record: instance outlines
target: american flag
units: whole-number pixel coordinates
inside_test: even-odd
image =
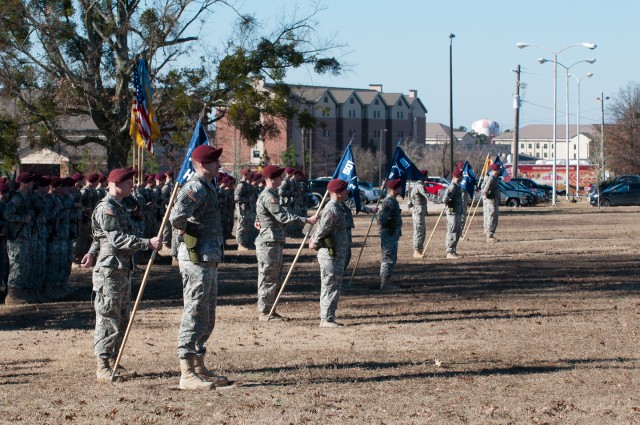
[[[135,97],[133,101],[130,134],[139,146],[144,147],[153,155],[153,136],[159,137],[159,128],[156,136],[152,130],[152,126],[158,126],[154,122],[153,111],[151,103],[151,99],[152,93],[147,73],[146,62],[141,59],[132,61],[132,72],[133,76],[132,80],[135,91]]]

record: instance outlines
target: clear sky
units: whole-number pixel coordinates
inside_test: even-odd
[[[453,127],[465,126],[470,129],[473,121],[484,118],[497,121],[503,131],[514,127],[513,96],[515,92],[516,66],[521,65],[521,82],[526,84],[520,118],[521,126],[532,124],[551,124],[553,119],[553,63],[539,64],[537,58],[553,59],[552,52],[573,44],[591,41],[599,46],[594,50],[575,46],[560,53],[557,61],[568,66],[585,59],[596,58],[595,64],[579,63],[570,69],[579,78],[592,71],[594,77],[581,79],[581,124],[599,123],[601,119],[600,106],[596,99],[602,94],[613,97],[630,82],[640,82],[640,7],[640,2],[633,0],[596,1],[592,0],[481,1],[465,0],[323,0],[324,10],[317,16],[320,36],[335,36],[335,41],[346,45],[345,49],[337,52],[350,69],[340,77],[319,76],[303,72],[291,73],[287,82],[340,87],[367,88],[370,83],[382,83],[384,92],[404,92],[415,88],[428,110],[427,121],[449,124],[449,34],[453,33]],[[279,17],[296,9],[301,14],[312,9],[312,2],[297,0],[244,0],[239,8],[244,12],[254,12],[268,27]],[[558,65],[558,125],[565,125],[565,70]],[[577,93],[575,79],[569,78],[569,101],[570,123],[575,124]],[[223,13],[211,17],[211,25],[224,31],[229,14]],[[548,50],[533,46],[520,50],[515,45],[520,41],[545,46]]]

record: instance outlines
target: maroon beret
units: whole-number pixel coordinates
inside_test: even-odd
[[[58,176],[51,176],[51,184],[53,187],[57,187],[61,185],[63,180]]]
[[[128,180],[131,180],[135,174],[134,170],[129,170],[122,168],[118,168],[120,169],[115,169],[110,172],[108,178],[109,182],[117,183],[121,183]]]
[[[427,176],[428,174],[428,170],[426,169],[422,169],[424,170],[420,170],[420,171],[423,176]]]
[[[95,183],[95,182],[99,181],[99,177],[98,173],[93,172],[86,175],[86,180],[91,183]]]
[[[458,163],[456,168],[460,169],[461,171],[464,167],[464,162],[459,162],[461,163]]]
[[[232,176],[228,176],[228,184],[231,185],[232,185],[236,183],[236,179],[233,177]]]
[[[107,176],[106,176],[102,173],[98,173],[99,179],[98,181],[102,183],[103,182],[107,181]]]
[[[333,179],[328,183],[327,188],[330,192],[337,193],[338,193],[342,192],[346,190],[348,185],[346,181],[339,179]]]
[[[402,180],[398,178],[399,179],[393,179],[388,181],[386,185],[387,185],[387,187],[391,189],[395,189],[400,188],[402,184]]]
[[[295,168],[288,166],[287,165],[284,169],[286,174],[292,174],[296,171]]]
[[[72,187],[74,186],[76,182],[73,178],[69,177],[65,177],[67,178],[61,179],[62,181],[61,186],[64,187]]]
[[[462,170],[460,168],[456,168],[452,173],[452,176],[456,178],[458,178],[462,177]]]
[[[500,170],[500,165],[499,165],[495,163],[493,163],[492,165],[491,163],[490,169],[495,172],[499,172]]]
[[[264,178],[274,179],[280,177],[285,170],[285,169],[272,164],[270,164],[263,168],[263,169],[262,173]]]
[[[192,159],[198,162],[206,164],[216,161],[220,156],[222,152],[222,148],[216,149],[211,146],[207,145],[200,145],[194,149],[192,155]]]
[[[0,193],[8,193],[10,188],[8,183],[4,182],[6,181],[1,181],[0,184]]]
[[[48,176],[40,176],[37,181],[37,184],[40,186],[49,186],[51,183],[51,178]]]
[[[227,175],[223,175],[222,177],[218,179],[218,183],[221,184],[223,184],[229,181],[229,176]]]
[[[240,172],[240,174],[244,176],[249,176],[250,178],[251,171],[252,170],[248,167],[244,167]]]
[[[172,178],[174,177],[174,172],[172,171],[167,171],[165,174],[167,177]]]
[[[254,182],[260,180],[263,176],[263,174],[258,172],[256,172],[252,174],[251,181]]]
[[[84,175],[83,174],[78,172],[79,173],[75,173],[72,175],[71,176],[72,179],[77,182],[82,180],[84,177]]]
[[[28,172],[22,172],[17,176],[16,181],[16,182],[21,183],[29,183],[34,181],[34,176],[32,173]]]
[[[155,179],[161,181],[167,180],[166,179],[166,177],[164,173],[159,173],[155,174]]]

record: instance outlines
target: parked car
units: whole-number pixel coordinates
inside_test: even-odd
[[[515,181],[521,184],[530,190],[535,189],[538,191],[544,191],[546,194],[546,199],[545,201],[550,199],[553,191],[553,187],[549,185],[543,185],[538,183],[531,179],[525,178],[511,178],[509,182]]]
[[[595,206],[599,204],[606,207],[620,205],[640,205],[640,182],[638,183],[620,183],[609,188],[600,193],[600,196],[596,192],[590,199],[590,203]]]
[[[424,183],[425,189],[429,196],[429,200],[435,203],[441,203],[445,192],[447,187],[439,183],[431,181],[427,181]]]
[[[364,195],[364,202],[367,203],[372,202],[376,202],[381,196],[381,191],[378,187],[374,187],[370,182],[362,181],[358,181],[358,185],[360,189]]]
[[[533,205],[535,205],[539,202],[545,202],[545,197],[547,201],[548,199],[546,193],[544,190],[533,188],[530,189],[526,187],[521,183],[517,181],[510,181],[506,182],[514,186],[518,189],[528,191],[532,193],[534,200]]]
[[[440,184],[445,187],[447,187],[450,185],[450,181],[443,177],[435,176],[428,176],[425,181],[426,182],[432,182]]]
[[[320,178],[307,181],[307,186],[308,190],[307,195],[307,204],[308,208],[315,209],[319,206],[327,190],[328,183],[330,182],[331,178],[322,177]],[[363,205],[365,202],[365,195],[363,190],[360,190],[359,196]]]
[[[530,191],[526,190],[520,189],[508,183],[509,182],[500,181],[498,182],[500,189],[501,195],[500,204],[508,207],[529,206],[534,204],[534,195]]]

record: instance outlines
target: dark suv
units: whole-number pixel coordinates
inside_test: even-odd
[[[552,197],[553,188],[549,185],[543,185],[538,183],[531,179],[525,178],[511,178],[510,181],[514,181],[519,183],[529,189],[534,189],[543,190],[547,193],[548,197]]]

